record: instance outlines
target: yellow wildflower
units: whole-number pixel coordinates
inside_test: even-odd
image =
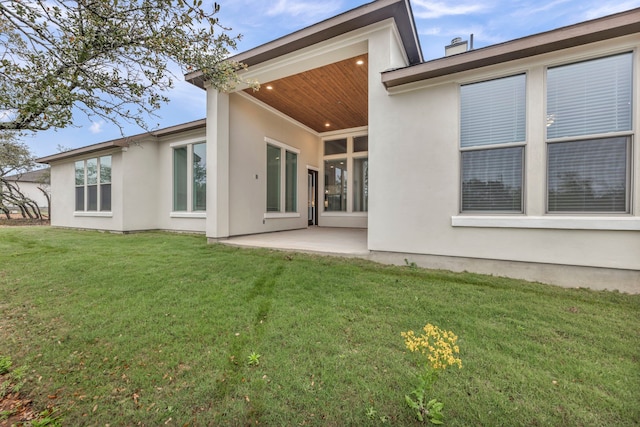
[[[454,357],[452,353],[459,353],[459,348],[456,344],[458,337],[451,331],[445,331],[431,324],[428,324],[423,328],[424,334],[416,337],[414,331],[402,332],[401,335],[405,340],[406,348],[412,352],[420,352],[426,355],[430,366],[435,370],[444,369],[450,366],[457,365],[460,369],[462,365],[461,359]]]

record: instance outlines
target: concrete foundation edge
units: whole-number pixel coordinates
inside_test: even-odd
[[[633,294],[640,294],[640,270],[630,270],[564,265],[483,259],[430,255],[375,251],[371,251],[367,258],[372,261],[386,264],[403,265],[414,263],[418,266],[424,268],[446,270],[457,272],[468,272],[513,278],[571,288],[587,288],[595,290],[613,290]]]

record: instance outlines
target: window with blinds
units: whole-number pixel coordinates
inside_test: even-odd
[[[462,152],[462,211],[499,211],[522,212],[522,168],[524,147],[512,147],[489,150],[479,150]]]
[[[550,144],[548,148],[548,206],[550,212],[627,212],[628,208],[626,195],[628,184],[629,169],[628,165],[629,137],[618,137],[605,139],[587,140]]]
[[[526,76],[523,74],[461,86],[460,91],[460,105],[461,193],[461,212],[490,212],[519,213],[523,212],[523,178],[524,146],[526,142]]]
[[[547,69],[547,211],[551,213],[573,212],[596,213],[626,213],[630,211],[629,195],[632,118],[632,53],[616,55]]]

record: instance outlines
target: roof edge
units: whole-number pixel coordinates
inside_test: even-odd
[[[358,7],[299,30],[231,57],[228,59],[252,66],[265,62],[325,41],[335,37],[367,26],[391,18],[395,20],[410,64],[416,64],[424,61],[412,11],[409,0],[377,0]],[[195,71],[185,75],[185,81],[204,89],[205,81],[202,71]]]
[[[52,162],[111,149],[120,147],[121,148],[131,146],[129,145],[147,137],[153,137],[157,138],[206,127],[206,119],[201,119],[194,121],[185,123],[153,131],[137,134],[129,137],[125,137],[117,139],[94,144],[36,159],[36,163],[49,164]]]
[[[381,74],[381,81],[387,89],[406,84],[442,76],[542,54],[558,51],[564,49],[624,36],[640,32],[640,8],[634,9],[533,35],[442,58],[403,68],[386,71]]]
[[[2,177],[7,181],[27,183],[40,183],[45,178],[45,174],[49,171],[49,167],[45,167],[43,168],[26,171],[21,173],[17,173]],[[48,178],[46,181],[48,182]]]

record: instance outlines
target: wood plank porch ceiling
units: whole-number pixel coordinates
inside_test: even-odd
[[[368,56],[365,54],[270,82],[261,82],[261,87],[259,91],[248,89],[245,92],[299,122],[319,133],[364,126],[368,125]],[[356,62],[360,60],[364,62],[360,65]]]

